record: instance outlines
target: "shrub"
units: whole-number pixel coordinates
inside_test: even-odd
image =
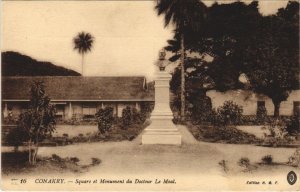
[[[219,112],[218,114],[218,112],[216,109],[212,109],[211,114],[210,112],[209,120],[212,124],[213,125],[215,126],[224,125],[223,121],[224,122],[223,118]]]
[[[219,107],[217,111],[220,115],[222,118],[224,125],[233,124],[238,124],[241,118],[242,114],[243,111],[242,106],[240,106],[236,104],[232,101],[225,101],[223,105],[224,106]]]
[[[15,147],[15,151],[17,151],[19,146],[23,144],[22,143],[29,140],[29,138],[28,134],[24,129],[17,127],[18,128],[14,128],[10,130],[6,138],[7,143],[10,145]]]
[[[187,115],[189,114],[191,119],[194,123],[198,123],[208,121],[210,117],[212,109],[212,104],[211,99],[207,96],[206,96],[205,92],[197,91],[199,92],[194,92],[190,94],[187,98],[187,101],[189,101],[189,105],[187,107],[187,111],[189,112]]]
[[[297,149],[294,153],[293,155],[288,158],[288,164],[292,166],[299,167],[300,165],[300,149]]]
[[[148,118],[149,118],[151,113],[154,108],[154,102],[142,102],[141,105],[141,109],[140,114],[143,122]]]
[[[224,126],[228,125],[233,124],[235,125],[239,123],[241,119],[243,110],[242,108],[243,107],[236,104],[232,101],[225,101],[223,105],[223,106],[218,107],[216,111],[214,108],[210,114],[210,121],[211,121],[213,125],[220,125]]]
[[[79,158],[75,157],[71,157],[70,160],[72,162],[76,164],[80,161]]]
[[[70,136],[68,134],[64,133],[63,136],[64,137],[68,138]]]
[[[90,137],[86,136],[82,135],[84,134],[79,134],[79,136],[75,136],[68,140],[70,143],[75,143],[86,142],[90,141]]]
[[[267,119],[268,115],[267,117],[267,111],[265,106],[259,106],[257,109],[256,116],[256,120],[258,124],[262,124],[266,122],[268,118]]]
[[[227,161],[223,160],[221,160],[218,164],[220,165],[225,173],[227,173],[229,169],[228,170]]]
[[[196,139],[201,141],[212,142],[230,143],[247,144],[259,144],[263,141],[262,140],[249,133],[246,133],[232,126],[224,127],[220,127],[209,125],[205,125],[203,124],[199,125],[195,125],[188,123],[187,125],[189,129]]]
[[[267,129],[269,132],[269,134],[265,134],[264,143],[271,146],[276,147],[281,145],[285,145],[290,143],[291,141],[290,136],[289,138],[288,133],[286,130],[286,125],[284,121],[278,119],[270,122],[272,123],[266,127],[263,127],[263,129]]]
[[[131,108],[128,106],[126,106],[122,111],[122,124],[123,126],[121,127],[126,128],[128,128],[129,124],[130,126],[132,122],[132,118],[133,116]]]
[[[249,171],[250,169],[250,162],[249,158],[245,157],[243,157],[238,161],[238,165],[246,169],[245,170],[245,171]]]
[[[261,158],[263,159],[261,159],[264,164],[268,164],[269,165],[273,163],[273,157],[271,155],[267,155],[263,157]]]
[[[132,108],[128,106],[122,110],[122,116],[121,120],[122,124],[122,128],[128,128],[128,126],[135,124],[140,124],[144,122],[145,120],[145,115],[141,113],[143,112],[138,112],[136,108],[134,107],[132,107]]]
[[[99,165],[101,162],[101,160],[97,158],[92,158],[92,165],[91,163],[92,166]]]
[[[292,116],[290,120],[289,119],[286,126],[286,130],[290,136],[291,135],[296,134],[300,132],[300,120],[298,115],[293,115],[295,116]]]
[[[132,108],[132,123],[137,124],[143,123],[145,120],[141,112],[138,112],[136,108]]]
[[[59,156],[55,154],[52,154],[52,159],[56,161],[61,162],[63,159]]]
[[[258,125],[259,123],[257,121],[257,115],[243,115],[241,119],[240,125]]]
[[[100,132],[101,133],[103,134],[107,132],[112,126],[114,118],[113,117],[113,108],[111,107],[105,107],[104,109],[100,109],[95,115],[97,119],[98,123],[98,128]]]

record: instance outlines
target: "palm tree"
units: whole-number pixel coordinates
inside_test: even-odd
[[[171,23],[175,25],[175,33],[179,33],[180,45],[180,54],[181,76],[181,119],[183,122],[185,115],[185,70],[184,66],[185,54],[185,37],[191,30],[195,31],[199,30],[200,25],[204,22],[206,15],[205,13],[206,7],[200,0],[157,0],[157,5],[154,7],[157,11],[158,15],[164,14],[165,26],[166,27]]]
[[[74,47],[75,50],[78,50],[79,54],[81,54],[82,56],[82,76],[83,74],[83,68],[84,58],[84,54],[91,50],[94,41],[94,37],[89,33],[81,32],[73,39]]]

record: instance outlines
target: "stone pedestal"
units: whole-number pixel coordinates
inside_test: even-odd
[[[73,113],[71,100],[69,103],[68,113],[67,114],[67,119],[72,119]]]
[[[159,71],[157,75],[157,79],[155,81],[155,104],[154,109],[151,115],[151,124],[146,128],[144,133],[142,136],[142,144],[170,144],[181,145],[181,136],[178,130],[172,121],[173,117],[172,112],[170,108],[170,99],[169,82],[171,78],[171,75],[164,71]]]

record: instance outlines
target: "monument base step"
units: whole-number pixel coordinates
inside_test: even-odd
[[[167,128],[157,128],[151,127],[151,129],[147,128],[145,130],[146,133],[154,132],[158,132],[160,133],[164,132],[169,133],[173,132],[177,134],[179,134],[178,129],[176,128],[171,129]]]
[[[146,132],[146,133],[142,135],[142,144],[162,144],[177,145],[181,145],[181,136],[177,131],[177,133],[159,132]]]

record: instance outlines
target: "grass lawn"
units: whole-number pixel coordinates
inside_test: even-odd
[[[79,135],[80,134],[86,135],[88,133],[92,133],[98,131],[97,125],[64,125],[60,124],[56,126],[56,129],[54,133],[53,134],[54,137],[62,137],[64,133],[69,135],[69,137],[74,137]]]
[[[44,139],[40,144],[40,146],[51,146],[71,144],[75,143],[94,142],[100,142],[98,141],[104,142],[113,141],[132,140],[138,136],[149,123],[147,122],[141,124],[133,124],[126,128],[120,126],[120,124],[115,124],[110,128],[108,132],[101,134],[98,129],[97,125],[56,125],[56,129],[52,135],[52,137]],[[13,148],[5,145],[5,151],[9,151],[7,148]],[[20,148],[26,148],[26,146],[20,146]]]

